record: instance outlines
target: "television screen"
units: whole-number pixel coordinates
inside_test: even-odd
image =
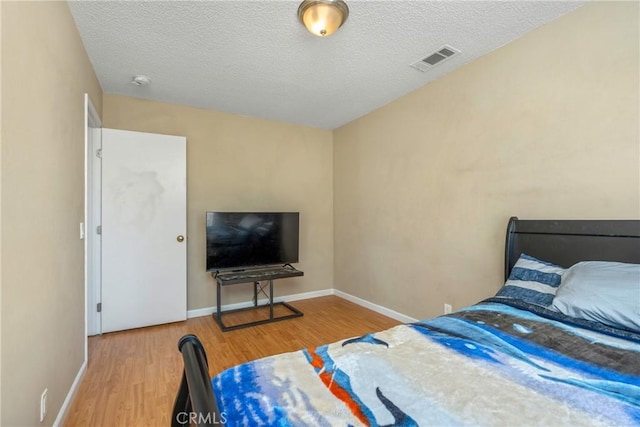
[[[274,265],[298,262],[299,236],[299,213],[265,213],[243,212],[206,212],[206,270],[211,271],[256,266]]]

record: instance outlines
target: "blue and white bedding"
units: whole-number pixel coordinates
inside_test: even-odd
[[[491,299],[482,303],[449,315],[319,347],[270,357],[237,366],[220,373],[212,382],[221,414],[228,426],[276,425],[280,426],[415,425],[618,425],[640,425],[640,335],[586,322],[567,322],[567,317],[535,305],[520,303],[510,306],[508,300]]]

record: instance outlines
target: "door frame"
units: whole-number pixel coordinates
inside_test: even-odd
[[[101,167],[101,163],[96,151],[101,148],[101,120],[88,94],[84,94],[84,147],[85,151],[84,172],[84,254],[85,324],[85,361],[88,361],[88,336],[101,333],[100,316],[96,308],[100,298],[101,285],[100,260],[101,242],[96,228],[100,222]]]

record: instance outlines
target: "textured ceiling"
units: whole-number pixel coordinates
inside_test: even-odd
[[[471,61],[580,6],[584,2],[550,1],[394,1],[347,0],[350,10],[349,19],[337,33],[328,38],[313,37],[297,20],[298,1],[73,1],[68,4],[104,92],[223,111],[279,121],[333,129],[351,121]],[[460,54],[424,73],[408,66],[446,44],[461,50]],[[137,87],[129,82],[137,73],[149,76],[152,83],[146,87]]]

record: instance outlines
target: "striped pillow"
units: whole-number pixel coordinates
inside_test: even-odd
[[[513,268],[508,279],[503,287],[495,296],[499,296],[518,299],[530,303],[546,307],[551,306],[557,289],[561,282],[561,279],[566,269],[551,263],[539,260],[531,256],[522,253]]]

